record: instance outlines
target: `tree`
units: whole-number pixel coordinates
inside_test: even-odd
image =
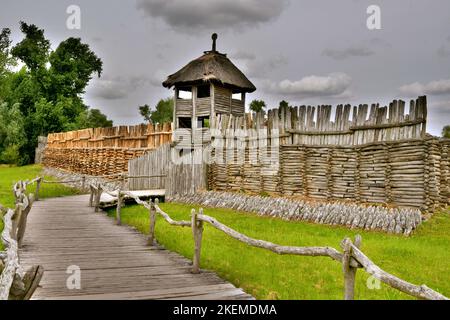
[[[46,39],[43,30],[32,24],[21,22],[20,28],[24,36],[22,40],[10,49],[11,42],[9,38],[10,33],[9,29],[3,29],[0,35],[0,100],[7,102],[9,106],[17,104],[23,121],[23,130],[26,136],[25,143],[20,144],[18,148],[20,154],[24,155],[23,159],[33,161],[36,142],[39,135],[45,135],[52,132],[75,130],[88,127],[105,127],[112,126],[112,122],[97,109],[90,109],[83,101],[82,95],[89,82],[94,74],[101,75],[102,71],[102,62],[90,48],[88,44],[83,44],[79,38],[69,38],[61,42],[54,51],[51,50],[50,41]],[[16,59],[22,61],[25,65],[22,69],[16,72],[12,72],[9,67],[15,63]]]
[[[9,28],[4,28],[0,33],[0,79],[7,75],[10,71],[9,72],[9,67],[15,65],[15,61],[14,59],[10,54],[10,47],[11,43],[10,36],[11,32]]]
[[[281,101],[280,101],[279,106],[280,110],[282,108],[287,108],[289,107],[289,103],[287,101],[283,100]]]
[[[0,163],[17,164],[17,165],[26,164],[29,160],[27,155],[21,156],[20,150],[26,143],[26,136],[24,126],[24,120],[17,103],[10,108],[7,103],[1,103],[0,106]]]
[[[171,122],[173,117],[173,99],[169,97],[170,98],[162,99],[157,103],[153,112],[148,105],[139,106],[140,115],[144,117],[145,121],[152,123],[161,123]]]
[[[259,112],[264,111],[264,110],[266,107],[266,103],[262,100],[252,100],[250,104],[250,110],[254,112]]]
[[[151,119],[153,123],[161,123],[171,122],[173,118],[173,99],[169,97],[170,98],[162,99],[158,102],[156,106],[156,110],[151,113]]]
[[[63,95],[67,97],[75,97],[83,93],[85,89],[95,72],[100,78],[102,71],[102,62],[89,47],[89,45],[81,43],[81,38],[69,38],[60,43],[56,50],[50,54],[49,58],[50,66],[49,70],[50,82],[50,86],[48,91],[49,95],[47,98],[51,98],[52,101],[56,100],[57,95]]]
[[[151,123],[152,122],[151,117],[151,109],[149,105],[146,104],[142,106],[139,106],[139,112],[142,117],[144,117],[144,120],[149,123]]]
[[[442,136],[445,138],[450,138],[450,125],[448,125],[444,127],[442,131]]]
[[[90,109],[85,112],[80,114],[78,118],[78,127],[81,128],[97,128],[102,127],[100,128],[112,127],[113,125],[113,121],[108,119],[106,115],[102,114],[100,110],[98,109]]]
[[[44,69],[48,60],[49,53],[50,47],[50,41],[44,38],[44,30],[39,28],[33,24],[29,25],[21,20],[20,25],[21,32],[25,34],[25,38],[15,46],[12,48],[11,52],[13,56],[23,61],[31,72],[36,72],[40,69]]]

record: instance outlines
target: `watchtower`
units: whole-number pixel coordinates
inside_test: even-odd
[[[245,103],[246,93],[255,92],[256,88],[240,70],[228,59],[226,54],[218,52],[216,48],[217,34],[212,34],[212,50],[204,52],[202,56],[192,61],[175,73],[171,75],[163,82],[163,86],[167,88],[174,88],[174,105],[173,120],[175,129],[189,129],[194,130],[204,128],[213,128],[215,115],[220,114],[231,114],[237,116],[243,116],[245,113]]]

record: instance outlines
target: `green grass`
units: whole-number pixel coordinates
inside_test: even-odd
[[[238,231],[255,238],[271,241],[282,245],[301,246],[331,246],[340,250],[340,241],[347,236],[353,237],[358,233],[362,235],[362,250],[377,264],[385,270],[415,284],[424,284],[450,297],[450,211],[438,213],[429,221],[421,225],[411,238],[374,232],[366,232],[300,222],[290,222],[224,209],[205,209],[205,214],[212,216]],[[266,250],[250,247],[231,238],[206,224],[203,236],[201,262],[201,268],[212,270],[259,299],[343,299],[343,277],[340,264],[328,258],[316,257],[280,256]],[[156,226],[156,237],[162,245],[189,258],[193,256],[193,242],[190,228],[172,227],[159,217]],[[380,290],[371,290],[366,286],[368,275],[362,270],[357,270],[356,299],[411,299],[408,295],[382,285]],[[143,233],[148,233],[148,212],[140,206],[128,206],[122,209],[122,221],[135,227]],[[161,208],[178,220],[189,220],[192,206],[180,204],[161,204]],[[108,213],[112,216],[116,213],[112,210]]]
[[[10,208],[14,208],[14,198],[12,190],[13,185],[18,181],[27,179],[31,180],[42,174],[42,167],[39,165],[32,165],[20,167],[15,167],[0,165],[0,204],[5,207]],[[72,188],[58,184],[43,184],[41,187],[39,196],[41,199],[46,198],[63,196],[77,194],[76,190]],[[27,191],[30,193],[35,193],[36,184],[28,186]],[[3,230],[3,220],[0,218],[0,231]],[[55,180],[51,177],[45,176],[45,180]],[[0,250],[3,249],[1,241],[0,242]]]

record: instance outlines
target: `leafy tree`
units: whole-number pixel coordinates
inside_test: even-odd
[[[173,99],[169,97],[165,99],[161,99],[157,104],[155,108],[156,110],[151,112],[151,119],[153,123],[162,123],[171,122],[173,118]]]
[[[103,128],[108,127],[112,127],[113,125],[113,121],[108,119],[104,114],[102,114],[100,110],[96,109],[90,109],[85,112],[79,114],[77,121],[78,126],[80,129],[83,128],[96,128],[101,127]]]
[[[22,164],[26,164],[29,160],[28,156],[21,157],[20,150],[26,143],[26,137],[24,127],[24,120],[17,103],[10,108],[7,103],[0,103],[0,162],[4,163],[21,165]]]
[[[35,131],[35,136],[44,135],[57,132],[65,131],[65,124],[67,123],[67,119],[64,115],[64,104],[60,102],[61,103],[54,104],[48,101],[44,98],[41,98],[35,105],[36,112],[34,114],[33,120]]]
[[[250,110],[254,112],[259,112],[264,111],[264,110],[266,107],[266,103],[262,100],[252,100],[250,104]]]
[[[144,117],[145,121],[152,123],[164,123],[172,121],[173,113],[173,99],[169,97],[170,98],[162,99],[157,103],[153,112],[150,107],[146,104],[142,106],[139,106],[139,111],[140,115]]]
[[[25,34],[25,38],[15,46],[12,48],[11,52],[13,56],[23,61],[31,72],[36,72],[40,69],[45,69],[49,54],[50,46],[50,41],[45,38],[44,34],[44,30],[39,28],[33,24],[29,25],[21,20],[20,25],[21,32]]]
[[[9,67],[15,65],[15,61],[14,59],[10,54],[10,47],[11,43],[10,36],[11,32],[9,28],[4,28],[0,33],[0,78],[1,78],[5,76],[9,73]]]
[[[279,106],[280,110],[282,108],[287,108],[289,107],[289,103],[287,101],[283,100],[281,101],[280,101]]]
[[[75,130],[88,127],[104,127],[111,126],[112,122],[97,109],[90,110],[81,97],[93,74],[102,75],[102,62],[90,48],[87,44],[83,44],[79,38],[69,38],[61,42],[55,50],[51,50],[50,41],[46,39],[43,30],[32,24],[21,22],[20,28],[24,35],[24,39],[10,49],[11,43],[9,39],[10,33],[9,29],[3,29],[0,35],[0,101],[5,101],[11,106],[17,104],[23,124],[23,131],[26,138],[24,143],[16,144],[8,149],[7,157],[0,158],[0,162],[13,158],[16,151],[25,156],[21,158],[31,162],[34,157],[34,150],[38,136],[60,131]],[[16,72],[12,72],[10,66],[14,65],[16,59],[22,61],[25,65],[22,69]],[[0,150],[7,150],[3,138],[0,142]]]
[[[152,122],[151,117],[152,112],[150,106],[146,104],[142,106],[139,106],[139,111],[140,115],[144,118],[145,121],[150,123]]]
[[[57,95],[63,95],[67,97],[75,97],[83,93],[85,89],[95,72],[100,78],[102,71],[102,62],[89,47],[88,45],[81,43],[81,38],[69,38],[60,43],[56,50],[50,54],[49,60],[50,64],[49,72],[50,78],[49,97],[52,101],[56,100]]]
[[[448,125],[444,127],[442,131],[442,136],[445,138],[450,138],[450,125]]]

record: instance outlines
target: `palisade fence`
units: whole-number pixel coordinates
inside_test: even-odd
[[[215,121],[218,130],[212,133],[212,163],[209,167],[208,183],[210,189],[218,191],[243,191],[253,193],[265,193],[287,196],[297,196],[322,200],[350,200],[360,202],[379,203],[413,207],[431,211],[437,207],[449,203],[450,178],[449,163],[449,140],[437,139],[426,134],[426,123],[427,111],[426,96],[410,102],[409,112],[405,115],[405,101],[394,101],[387,107],[361,105],[352,109],[350,105],[339,105],[334,111],[334,121],[331,120],[332,106],[306,107],[290,107],[270,110],[266,118],[261,114],[234,117],[230,115],[218,115]]]
[[[130,179],[130,189],[165,189],[168,196],[187,194],[204,189],[290,196],[329,201],[349,200],[361,203],[378,203],[416,208],[426,211],[431,211],[450,202],[450,141],[426,135],[427,109],[426,96],[411,101],[407,111],[405,101],[395,100],[383,108],[378,104],[354,106],[340,105],[333,109],[330,105],[289,107],[241,116],[219,114],[210,122],[216,125],[209,130],[201,129],[195,130],[189,145],[182,134],[174,132],[173,141],[170,125],[125,127],[79,131],[71,133],[50,135],[44,163],[48,165],[93,175],[111,174],[128,171],[131,176],[161,176],[160,178]]]
[[[172,128],[170,123],[152,125],[154,124],[131,126],[122,126],[107,128],[103,128],[87,129],[69,132],[49,134],[43,162],[46,166],[68,170],[74,172],[98,176],[126,172],[128,165],[128,160],[138,157],[148,151],[153,150],[171,141],[172,139]]]

